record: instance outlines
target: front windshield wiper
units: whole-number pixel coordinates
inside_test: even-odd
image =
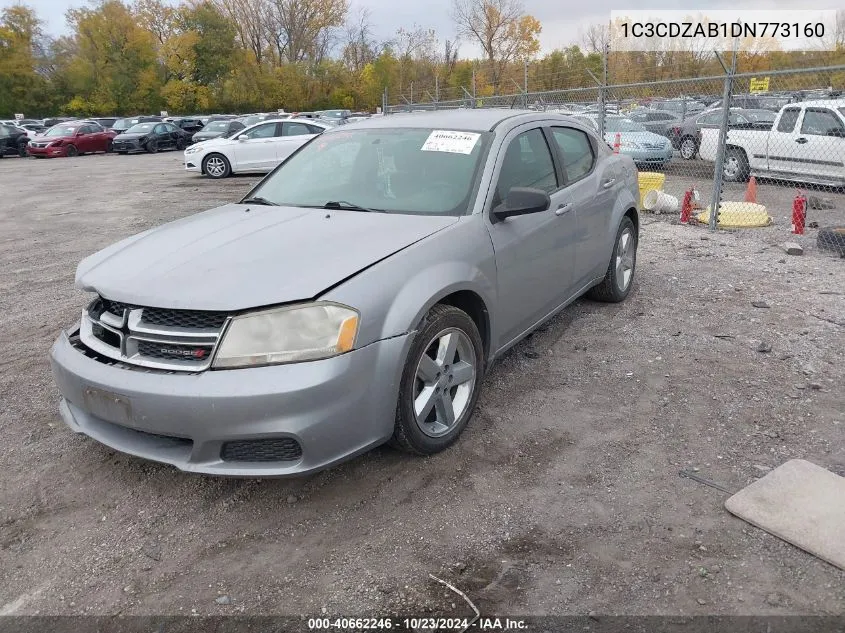
[[[270,206],[279,206],[278,204],[267,199],[262,197],[251,197],[245,199],[240,202],[240,204],[252,204]]]
[[[384,210],[364,207],[356,204],[340,200],[342,201],[329,201],[324,204],[322,208],[331,209],[337,209],[367,212],[384,213],[388,212]]]

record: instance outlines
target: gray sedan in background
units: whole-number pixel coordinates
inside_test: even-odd
[[[334,128],[310,141],[263,179],[244,199],[128,237],[79,263],[76,285],[93,294],[79,321],[60,334],[51,351],[52,369],[61,394],[60,414],[69,427],[117,450],[194,472],[248,477],[300,475],[322,469],[387,442],[412,454],[429,455],[450,447],[469,423],[487,370],[493,362],[533,330],[583,294],[605,302],[622,302],[632,289],[639,232],[637,171],[630,157],[614,154],[588,126],[564,115],[529,111],[476,109],[375,118]]]

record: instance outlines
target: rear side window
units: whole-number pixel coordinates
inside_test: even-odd
[[[825,136],[837,133],[843,127],[839,120],[831,110],[825,109],[810,109],[808,108],[805,113],[801,129],[802,134]]]
[[[794,131],[797,122],[800,114],[800,108],[789,108],[783,111],[777,127],[777,131],[789,133]]]
[[[572,128],[560,127],[552,127],[553,137],[562,157],[566,184],[582,179],[592,171],[595,161],[595,157],[592,144],[586,133]]]

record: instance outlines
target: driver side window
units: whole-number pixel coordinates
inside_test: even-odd
[[[276,123],[269,123],[257,126],[243,135],[247,136],[249,139],[270,138],[276,136]]]
[[[496,190],[495,205],[505,200],[510,189],[514,187],[524,187],[541,189],[547,192],[552,192],[558,188],[557,176],[549,147],[540,128],[536,128],[520,134],[512,140],[508,146],[503,159]]]

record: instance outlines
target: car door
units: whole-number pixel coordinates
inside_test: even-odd
[[[279,124],[281,127],[281,137],[277,139],[276,148],[276,165],[282,162],[289,156],[304,144],[317,135],[314,131],[316,127],[302,122],[292,121],[284,121]]]
[[[795,139],[794,172],[813,178],[833,179],[842,180],[845,176],[845,126],[839,116],[831,109],[823,107],[807,107],[804,111],[798,135]]]
[[[494,187],[486,208],[489,220],[488,227],[496,257],[498,294],[501,298],[499,320],[501,336],[499,346],[507,345],[549,314],[571,294],[576,241],[576,209],[561,189],[561,176],[545,130],[534,123],[520,126],[508,134],[498,154],[493,179]],[[512,187],[529,187],[543,189],[549,193],[552,205],[546,211],[498,220],[491,213],[506,197]]]
[[[91,133],[92,131],[89,125],[82,125],[77,128],[74,134],[73,143],[80,154],[87,153],[93,151],[91,148]]]
[[[271,169],[276,164],[276,147],[278,131],[275,121],[254,126],[236,134],[235,138],[237,142],[234,147],[233,151],[237,165],[236,170],[245,170],[262,171]]]
[[[608,238],[612,233],[611,220],[616,197],[625,180],[621,160],[607,160],[608,151],[602,149],[598,139],[577,128],[566,126],[552,126],[551,133],[553,148],[557,151],[563,174],[563,188],[560,193],[563,203],[570,206],[576,221],[575,247],[571,274],[574,291],[581,290],[585,284],[604,272],[608,263]]]
[[[159,122],[153,129],[153,133],[158,149],[160,150],[168,148],[170,145],[169,133],[165,124]]]
[[[797,141],[800,135],[799,123],[801,119],[801,107],[797,106],[783,109],[777,124],[769,133],[767,138],[764,167],[769,170],[786,173],[797,173],[798,164],[795,159],[800,157],[803,148],[801,143]],[[756,162],[754,157],[749,157],[753,166]],[[757,134],[764,135],[762,131]]]

